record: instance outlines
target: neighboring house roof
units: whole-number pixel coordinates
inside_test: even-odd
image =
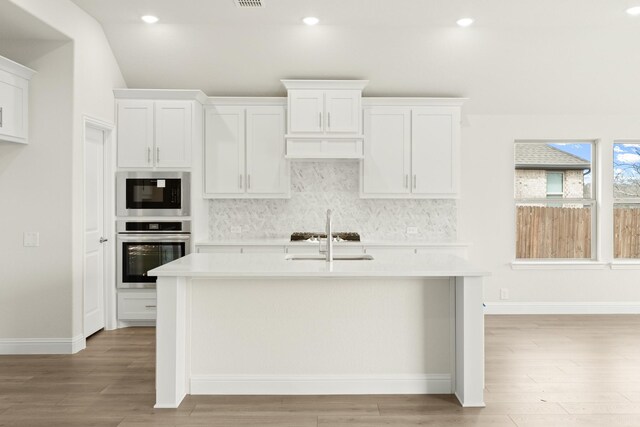
[[[518,143],[515,147],[515,163],[516,169],[533,169],[556,170],[579,170],[590,169],[591,165],[589,161],[577,156],[563,151],[550,145],[542,143]]]

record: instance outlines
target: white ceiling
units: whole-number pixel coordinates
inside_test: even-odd
[[[54,29],[36,18],[11,2],[10,1],[0,0],[0,44],[4,40],[9,40],[13,41],[17,40],[62,41],[67,41],[70,39]]]
[[[471,98],[467,106],[469,113],[561,113],[640,113],[638,74],[640,67],[640,17],[633,18],[623,12],[634,0],[267,0],[265,9],[238,9],[232,0],[72,0],[102,23],[129,87],[139,88],[200,88],[210,95],[285,95],[279,80],[283,78],[351,78],[372,80],[365,91],[365,96],[462,96]],[[477,22],[470,28],[458,28],[454,21],[463,16],[472,16]],[[319,26],[307,27],[299,21],[310,14],[321,18]],[[156,14],[161,21],[154,25],[143,24],[138,17],[144,14]]]

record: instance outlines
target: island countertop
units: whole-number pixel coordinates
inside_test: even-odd
[[[274,277],[280,278],[287,277],[411,277],[478,277],[490,275],[489,273],[472,265],[467,261],[454,255],[372,253],[374,260],[336,260],[331,263],[321,260],[287,260],[284,254],[267,253],[263,254],[229,254],[195,253],[184,257],[149,271],[149,275],[162,277],[223,278]]]

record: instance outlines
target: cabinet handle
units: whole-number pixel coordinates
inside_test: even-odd
[[[417,187],[417,174],[414,174],[413,181],[413,188],[416,189]]]
[[[242,189],[242,185],[243,179],[242,174],[239,174],[239,188]]]
[[[409,188],[409,176],[407,173],[405,176],[405,185],[404,183],[405,188]]]
[[[151,148],[149,147],[147,147],[148,157],[147,155],[148,159],[148,163],[151,163]]]
[[[0,127],[3,127],[3,107],[0,107]]]
[[[160,160],[160,149],[158,146],[156,149],[156,162],[159,162]]]
[[[157,305],[145,305],[145,308],[157,308]]]
[[[319,112],[319,126],[321,130],[322,128],[322,112]]]
[[[251,187],[251,176],[249,173],[247,176],[247,184],[249,190]]]
[[[331,126],[331,117],[330,112],[327,113],[328,117],[328,127],[330,130]]]

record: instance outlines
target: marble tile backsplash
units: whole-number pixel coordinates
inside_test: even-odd
[[[326,210],[330,208],[334,213],[334,231],[358,231],[365,240],[416,240],[434,242],[451,242],[457,239],[457,206],[455,200],[359,199],[359,163],[354,161],[328,161],[324,162],[292,162],[291,177],[292,192],[291,199],[279,200],[211,200],[209,207],[209,239],[214,240],[226,240],[272,238],[288,238],[293,231],[324,231]],[[406,234],[407,227],[417,227],[418,234]],[[241,227],[241,233],[231,233],[232,227]]]

